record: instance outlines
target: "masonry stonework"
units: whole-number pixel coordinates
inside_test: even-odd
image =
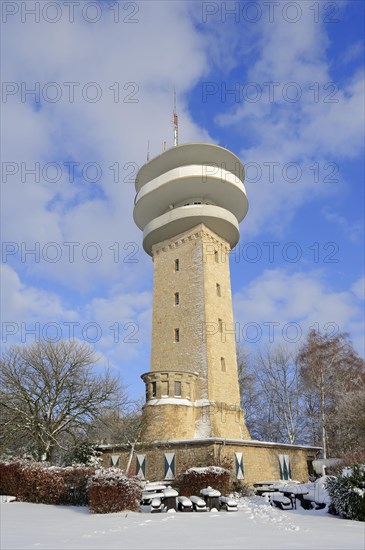
[[[143,438],[149,440],[157,439],[190,439],[196,437],[224,437],[249,439],[249,434],[244,422],[240,402],[229,268],[229,243],[204,225],[200,224],[192,229],[153,247],[154,277],[151,371],[143,376],[146,386],[147,401],[143,413],[145,417]]]
[[[201,467],[213,465],[226,468],[230,471],[232,482],[237,481],[248,484],[252,484],[266,480],[281,480],[279,456],[284,455],[289,457],[292,478],[304,482],[308,480],[308,471],[307,462],[314,460],[318,449],[302,446],[297,446],[274,444],[249,441],[245,442],[241,441],[211,440],[204,440],[190,441],[140,445],[136,452],[146,456],[146,468],[145,479],[151,481],[159,481],[164,479],[164,457],[166,453],[175,453],[175,479],[190,467]],[[129,449],[124,446],[111,446],[104,448],[103,467],[110,467],[112,463],[112,456],[119,456],[118,467],[125,469],[128,461]],[[235,460],[235,453],[242,453],[244,474],[242,479],[237,479],[237,474]],[[136,460],[134,460],[131,467],[130,474],[134,475],[138,473],[136,469]]]

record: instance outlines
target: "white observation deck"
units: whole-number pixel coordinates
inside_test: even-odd
[[[239,158],[227,149],[216,145],[204,143],[188,143],[173,147],[143,165],[137,174],[135,186],[137,193],[135,200],[134,219],[136,224],[143,232],[143,248],[151,256],[153,245],[173,237],[202,223],[229,242],[233,248],[239,240],[239,224],[247,213],[248,203],[244,186],[244,168]]]

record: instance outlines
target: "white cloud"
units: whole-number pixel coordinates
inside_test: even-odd
[[[363,277],[359,279],[350,287],[352,291],[359,300],[364,300],[365,298],[365,277]]]
[[[331,211],[328,207],[324,207],[322,211],[326,220],[333,222],[341,228],[351,242],[358,242],[362,240],[364,231],[364,225],[363,221],[351,221],[351,222],[344,217],[335,212]]]
[[[360,40],[356,42],[351,44],[343,53],[340,58],[340,63],[344,64],[344,65],[349,63],[355,60],[356,59],[362,58],[364,50],[364,40]]]
[[[245,288],[234,295],[233,302],[235,313],[235,318],[239,325],[241,344],[253,342],[256,337],[256,323],[263,341],[269,342],[270,335],[274,334],[275,338],[282,341],[288,329],[287,342],[295,342],[297,333],[301,340],[305,338],[307,332],[311,328],[330,334],[334,331],[344,332],[350,329],[357,349],[361,354],[363,349],[363,334],[362,311],[361,305],[357,299],[361,281],[357,281],[353,286],[352,291],[335,291],[330,289],[322,273],[318,271],[307,273],[290,273],[284,269],[274,269],[265,271]],[[271,322],[276,324],[270,327]]]
[[[57,321],[61,318],[65,321],[73,321],[78,318],[77,312],[70,308],[65,308],[62,304],[60,298],[54,293],[29,285],[24,284],[20,279],[17,273],[9,266],[5,265],[0,265],[2,285],[6,292],[2,292],[2,319],[3,323],[9,322],[19,325],[25,321],[29,324],[42,321],[44,323]]]

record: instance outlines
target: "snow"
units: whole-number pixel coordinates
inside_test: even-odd
[[[195,472],[200,474],[207,473],[215,473],[220,474],[228,471],[223,468],[218,466],[208,466],[206,467],[192,467],[188,469],[185,473]]]
[[[217,490],[216,490],[209,486],[209,487],[202,489],[201,489],[200,493],[205,496],[210,497],[220,497],[221,495],[221,493]]]
[[[206,443],[210,442],[214,443],[235,444],[246,446],[281,448],[304,449],[315,450],[313,449],[321,450],[321,447],[317,447],[305,445],[296,445],[285,443],[279,443],[255,440],[233,439],[214,437],[207,437],[198,433],[203,429],[200,424],[196,424],[196,433],[194,439],[176,439],[168,441],[169,446],[175,445],[203,442],[201,443]],[[100,444],[97,448],[104,450],[120,448],[128,448],[127,444]],[[209,415],[207,415],[205,423],[209,426]],[[165,400],[155,400],[160,405],[162,401],[167,401]],[[194,406],[196,405],[187,400],[190,405]],[[180,405],[182,399],[178,398]],[[151,404],[152,400],[148,402]],[[160,442],[164,443],[166,442],[162,441]]]
[[[188,399],[176,397],[172,398],[173,397],[165,397],[167,398],[156,399],[152,399],[148,400],[146,404],[149,405],[169,405],[167,404],[182,405],[191,407],[193,406],[192,402]]]
[[[178,496],[178,492],[174,489],[170,488],[172,487],[170,486],[163,490],[163,494],[165,498],[172,497],[176,497]]]
[[[185,507],[190,507],[192,506],[192,502],[188,497],[182,496],[178,496],[178,502]]]
[[[209,438],[209,437],[211,433],[211,427],[210,422],[208,417],[208,423],[206,418],[203,419],[199,419],[195,422],[195,426],[194,439],[200,439]]]
[[[341,519],[320,510],[296,510],[284,511],[271,507],[260,496],[241,499],[238,512],[234,514],[224,512],[156,514],[120,513],[102,515],[90,514],[87,508],[44,505],[18,502],[0,503],[1,523],[1,550],[15,550],[41,549],[45,550],[142,549],[198,548],[215,549],[262,549],[301,550],[308,549],[325,550],[364,549],[364,523]]]

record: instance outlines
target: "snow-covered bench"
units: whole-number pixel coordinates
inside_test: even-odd
[[[193,495],[194,496],[190,496],[190,501],[192,502],[193,506],[193,510],[195,510],[197,512],[203,512],[207,511],[207,508],[206,503],[201,497]]]
[[[184,512],[189,512],[193,511],[193,504],[191,500],[187,497],[183,496],[179,496],[177,500],[178,502],[178,510]]]
[[[219,499],[220,504],[221,508],[226,510],[227,511],[238,511],[238,506],[236,501],[230,497],[220,496]]]
[[[264,493],[261,495],[265,498],[267,498],[271,504],[279,508],[284,510],[293,508],[293,504],[291,498],[288,497],[279,491],[269,491],[271,492]]]

